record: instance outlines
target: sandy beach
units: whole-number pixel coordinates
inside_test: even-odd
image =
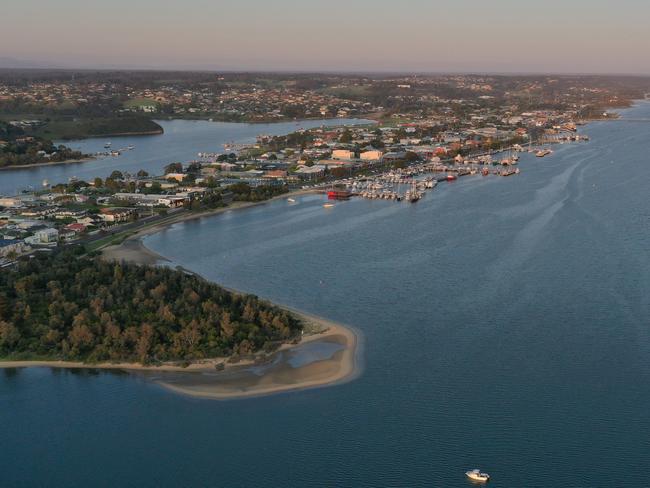
[[[219,373],[214,373],[214,369],[206,370],[196,370],[187,374],[161,374],[151,378],[165,388],[175,392],[199,398],[226,400],[261,396],[311,388],[330,386],[347,382],[357,378],[361,371],[359,360],[359,341],[357,333],[347,327],[319,318],[300,314],[304,320],[317,321],[320,326],[325,327],[324,332],[315,334],[305,335],[298,345],[284,345],[270,357],[266,367],[254,367],[250,364],[232,366]],[[324,357],[311,358],[304,364],[295,367],[291,361],[309,354],[308,348],[327,348],[331,353]]]

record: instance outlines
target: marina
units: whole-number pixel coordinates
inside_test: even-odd
[[[411,165],[405,168],[394,169],[372,176],[362,176],[338,180],[332,183],[330,189],[326,192],[329,199],[346,200],[352,197],[357,197],[373,200],[388,200],[402,202],[415,203],[424,197],[428,191],[434,190],[439,183],[456,181],[459,177],[482,175],[510,176],[519,174],[521,169],[511,167],[519,162],[519,156],[512,155],[500,160],[488,155],[466,160],[462,158],[447,163],[439,162],[427,162]]]

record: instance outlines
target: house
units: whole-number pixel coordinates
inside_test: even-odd
[[[86,231],[86,227],[84,224],[78,223],[72,223],[65,226],[64,229],[71,232],[75,234],[80,234]]]
[[[57,229],[51,228],[45,228],[35,232],[34,236],[37,242],[42,244],[46,244],[55,243],[58,241],[59,233]]]
[[[120,223],[128,221],[132,218],[136,216],[136,210],[132,208],[102,208],[99,215],[105,222],[110,223]]]
[[[20,198],[16,197],[0,197],[0,207],[13,207],[11,208],[19,207],[22,205],[22,201]]]
[[[168,180],[171,179],[175,180],[178,182],[182,182],[186,175],[183,173],[168,173],[163,177]]]
[[[267,171],[264,175],[264,177],[269,178],[276,178],[274,179],[282,178],[286,178],[287,176],[287,171],[283,170],[274,170],[270,171]]]
[[[298,168],[294,173],[303,179],[309,179],[309,180],[322,177],[326,168],[324,165],[315,165],[310,167],[308,166],[302,166]]]
[[[86,211],[82,209],[71,209],[63,208],[65,209],[60,209],[56,211],[54,215],[56,219],[65,219],[69,218],[76,219],[84,218],[86,215]]]
[[[141,206],[155,207],[160,205],[170,207],[181,207],[187,198],[182,194],[173,195],[155,194],[131,193],[116,193],[114,196],[117,200],[129,202]]]
[[[406,152],[404,151],[392,151],[394,152],[389,152],[383,155],[383,161],[395,161],[402,160],[406,158]]]
[[[13,253],[17,255],[22,253],[28,250],[27,245],[23,241],[15,240],[0,239],[0,257],[6,257]]]
[[[331,159],[329,160],[320,160],[318,165],[326,167],[327,169],[338,168],[351,168],[359,166],[361,164],[350,161],[346,161],[336,160]]]

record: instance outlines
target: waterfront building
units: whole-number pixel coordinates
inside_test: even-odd
[[[360,158],[362,161],[377,162],[381,161],[381,160],[383,156],[383,152],[378,150],[367,150],[369,151],[365,151],[360,154]]]

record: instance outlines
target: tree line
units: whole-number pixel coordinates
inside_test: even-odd
[[[92,362],[139,362],[144,364],[168,361],[189,361],[215,357],[245,355],[261,351],[272,351],[278,344],[298,338],[303,327],[301,321],[289,312],[250,295],[238,295],[185,271],[123,263],[108,262],[97,257],[83,256],[83,248],[76,247],[49,254],[40,254],[33,258],[21,261],[16,269],[0,272],[0,359],[33,359],[38,358]]]

